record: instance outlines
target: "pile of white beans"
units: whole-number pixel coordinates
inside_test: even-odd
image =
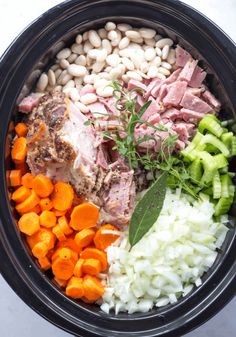
[[[36,92],[46,92],[52,89],[62,91],[75,102],[82,112],[87,113],[88,109],[86,105],[96,102],[98,97],[111,97],[114,89],[110,86],[111,80],[120,79],[127,83],[130,79],[139,80],[157,78],[164,79],[170,75],[175,61],[175,49],[172,47],[174,43],[172,39],[161,36],[155,30],[148,28],[134,28],[130,25],[125,23],[116,24],[112,22],[107,22],[105,27],[97,30],[90,30],[76,36],[75,43],[69,48],[62,49],[56,56],[56,62],[48,71],[41,74],[36,87]],[[80,91],[84,85],[91,86],[91,92],[81,96]]]

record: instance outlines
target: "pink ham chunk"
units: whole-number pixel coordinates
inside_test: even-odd
[[[182,70],[181,68],[180,68],[176,70],[166,79],[165,79],[164,83],[166,84],[170,84],[176,81],[178,78]]]
[[[128,90],[130,90],[136,88],[143,90],[145,92],[147,89],[146,85],[141,82],[137,80],[131,79],[128,84]]]
[[[184,108],[199,112],[205,114],[212,111],[212,107],[208,105],[208,104],[198,97],[191,94],[192,93],[186,92],[185,93],[180,103],[180,105]]]
[[[116,108],[116,101],[115,97],[112,97],[108,98],[100,98],[99,101],[104,104],[106,108],[109,112],[110,113],[116,116],[119,116],[120,115],[120,111]]]
[[[161,80],[157,78],[156,78],[152,80],[146,88],[146,90],[145,97],[148,98],[149,98],[152,93],[152,89],[153,91],[157,86],[158,90],[159,90],[161,82]]]
[[[193,132],[194,128],[195,130],[195,125],[190,123],[180,122],[179,122],[175,124],[172,129],[179,135],[179,140],[183,141],[186,144],[188,141]]]
[[[185,65],[180,74],[178,78],[180,80],[189,82],[191,79],[198,62],[197,60],[192,60],[190,59]]]
[[[206,76],[206,72],[201,68],[198,66],[197,65],[193,73],[191,80],[189,82],[189,86],[195,88],[197,88],[201,86]]]
[[[179,118],[180,112],[180,111],[174,108],[171,108],[165,111],[165,112],[161,114],[161,118],[164,119],[170,120],[173,121]]]
[[[202,97],[206,100],[205,101],[208,103],[217,111],[219,111],[221,106],[220,102],[216,98],[209,90],[205,90],[203,94],[202,93]]]
[[[163,100],[163,104],[166,106],[178,106],[180,103],[183,97],[187,87],[187,82],[183,81],[176,81],[168,86],[167,89],[167,94],[164,98]]]
[[[144,113],[141,118],[142,120],[147,121],[151,116],[155,115],[160,112],[160,107],[158,103],[152,98],[154,97],[150,97],[151,103]]]
[[[184,121],[195,124],[198,124],[199,122],[205,115],[204,113],[199,112],[188,109],[182,108],[180,111],[180,116]]]
[[[104,119],[108,118],[108,117],[104,115],[108,114],[107,110],[104,104],[100,102],[96,102],[88,105],[87,106],[92,114],[95,118],[102,118]]]
[[[177,44],[176,53],[176,65],[180,67],[184,67],[185,65],[188,61],[188,60],[192,58],[190,54],[188,52],[178,45]]]
[[[24,98],[23,99],[20,103],[18,107],[18,108],[20,112],[28,114],[28,113],[32,112],[33,108],[37,106],[38,106],[40,99],[42,95],[40,94],[31,94],[31,95]]]

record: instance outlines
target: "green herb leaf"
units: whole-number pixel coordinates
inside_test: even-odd
[[[89,120],[88,120],[84,122],[85,127],[86,126],[90,126],[91,125],[91,121]]]
[[[142,198],[137,204],[133,213],[129,226],[129,241],[132,248],[143,236],[144,236],[157,220],[160,213],[162,209],[165,197],[166,192],[168,172],[163,172],[157,179],[153,184],[147,191]]]

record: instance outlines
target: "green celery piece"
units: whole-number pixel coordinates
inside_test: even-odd
[[[235,192],[235,186],[234,185],[230,185],[229,188],[229,196],[233,198],[234,198]]]
[[[207,114],[205,115],[204,119],[205,117],[210,118],[215,121],[219,123],[220,124],[221,124],[221,120],[220,120],[213,114]]]
[[[213,134],[214,135],[219,138],[223,133],[224,131],[219,122],[212,117],[209,116],[211,115],[206,115],[200,122],[198,128],[199,132],[203,133],[206,130]]]
[[[228,172],[222,172],[224,173],[228,173],[228,174],[230,177],[231,178],[235,177],[236,173],[235,175],[235,172],[230,172],[226,171]]]
[[[229,187],[234,185],[233,184],[232,181],[229,175],[227,174],[223,174],[225,175],[221,175],[220,179],[221,183],[221,197],[226,198],[228,198],[230,196]]]
[[[213,194],[213,187],[211,186],[207,188],[202,190],[203,193],[209,195],[207,196],[212,196]]]
[[[204,144],[210,144],[218,148],[226,158],[227,157],[230,155],[230,152],[226,146],[223,142],[213,135],[209,134],[206,134],[202,139],[199,145],[201,146],[202,142]]]
[[[200,142],[203,136],[200,132],[197,132],[195,136],[190,143],[185,149],[181,151],[181,153],[184,157],[185,158],[191,161],[195,159],[196,158],[193,151]]]
[[[221,182],[219,172],[217,171],[214,176],[213,179],[213,197],[214,199],[218,199],[222,196],[221,193]]]
[[[228,168],[229,170],[228,166],[226,166],[224,167],[220,169],[219,168],[219,173],[222,174],[228,173]]]
[[[222,134],[221,138],[222,142],[226,145],[229,150],[230,150],[231,146],[232,139],[233,137],[233,133],[231,132],[227,132],[223,134]]]
[[[216,154],[220,153],[219,149],[213,145],[211,144],[206,144],[205,148],[204,150],[212,154]]]
[[[231,142],[231,156],[235,156],[236,154],[236,137],[234,136],[233,135]]]
[[[223,215],[227,213],[229,211],[233,201],[233,198],[231,197],[227,198],[220,198],[217,203],[215,207],[215,210],[214,215],[217,216]]]
[[[203,170],[200,158],[198,158],[194,160],[188,168],[189,173],[190,177],[193,182],[198,183],[201,179],[203,172]]]
[[[226,167],[227,165],[228,167],[228,162],[224,155],[222,154],[218,154],[214,156],[213,156],[215,164],[216,169],[222,169]]]

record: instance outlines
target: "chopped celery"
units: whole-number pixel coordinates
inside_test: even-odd
[[[195,159],[195,158],[196,157],[191,154],[196,147],[200,142],[203,137],[203,135],[199,132],[197,132],[195,136],[192,140],[190,144],[183,150],[181,152],[182,155],[187,159],[191,161]]]
[[[233,136],[233,133],[231,132],[227,132],[223,134],[222,134],[221,138],[222,142],[226,145],[229,150],[230,148]]]
[[[226,198],[230,197],[229,196],[229,186],[232,185],[232,182],[229,176],[227,175],[229,174],[225,174],[220,177],[221,185],[221,197]]]
[[[227,166],[228,165],[228,161],[227,160],[224,156],[223,154],[218,154],[213,157],[214,159],[215,165],[217,169],[221,169]]]
[[[231,178],[235,177],[235,172],[222,172],[224,173],[228,173],[228,174]]]
[[[217,120],[214,120],[216,119],[210,116],[212,115],[206,115],[200,122],[198,128],[198,130],[202,133],[206,130],[213,134],[217,137],[220,137],[223,133],[224,131],[220,124],[221,123]]]
[[[202,166],[200,158],[198,158],[192,162],[188,169],[190,177],[193,182],[198,183],[201,179],[203,172]]]
[[[209,169],[209,167],[205,167],[204,170],[204,172],[201,179],[200,184],[203,185],[207,185],[211,184],[211,183],[216,172],[216,169]]]
[[[231,206],[233,199],[232,201],[232,197],[228,198],[220,198],[217,203],[215,207],[215,211],[214,215],[216,216],[223,215],[227,213],[228,213],[229,210]]]
[[[231,142],[231,156],[235,156],[236,154],[236,137],[234,136],[233,135]]]
[[[235,186],[234,185],[230,185],[229,188],[229,196],[233,198],[235,193]]]
[[[220,153],[219,149],[213,145],[211,144],[206,144],[205,148],[204,150],[212,154],[216,154]]]
[[[208,188],[202,190],[203,193],[208,195],[211,196],[213,195],[213,188],[212,187],[208,187]]]
[[[217,171],[214,176],[213,179],[213,198],[215,199],[219,199],[221,196],[221,182],[219,172]]]
[[[224,144],[223,142],[218,139],[214,135],[208,134],[206,134],[201,140],[200,144],[199,144],[201,147],[201,144],[210,144],[218,148],[222,153],[225,157],[228,157],[230,153],[228,149]],[[198,150],[198,147],[197,148]]]
[[[219,173],[222,174],[228,173],[228,168],[229,170],[228,166],[226,166],[224,167],[220,169],[219,168]]]

